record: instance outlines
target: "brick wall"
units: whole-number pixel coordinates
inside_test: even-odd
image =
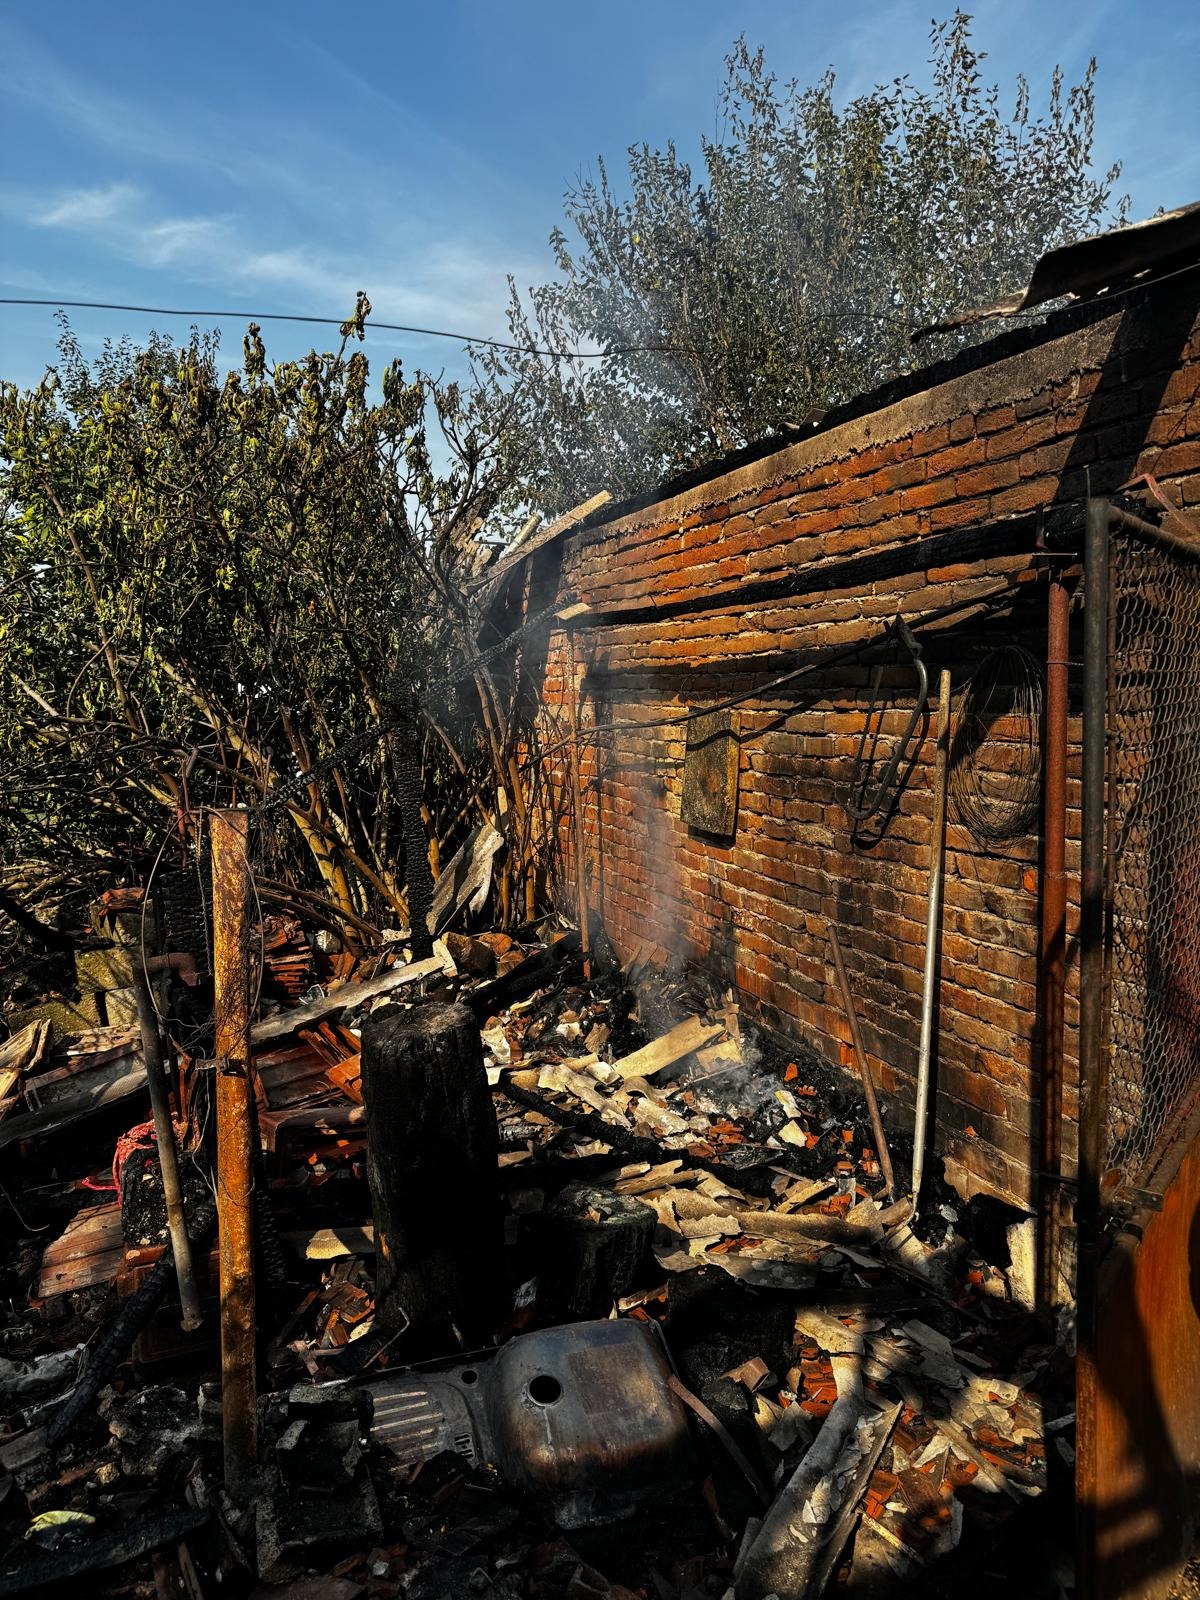
[[[857,831],[845,809],[857,743],[869,708],[874,659],[830,660],[847,646],[876,637],[897,612],[914,622],[949,603],[975,601],[1020,578],[1007,603],[965,610],[921,635],[931,677],[950,667],[957,697],[973,667],[997,644],[1015,640],[1045,659],[1045,566],[1071,567],[1071,555],[1040,550],[1040,526],[1069,538],[1077,502],[1150,471],[1177,506],[1200,507],[1200,326],[1191,276],[1110,308],[1059,314],[1045,329],[1003,337],[825,423],[813,437],[571,534],[561,550],[538,558],[562,605],[583,599],[592,610],[575,628],[582,724],[622,724],[583,741],[588,876],[591,899],[621,953],[647,937],[733,983],[749,1011],[847,1066],[849,1035],[828,956],[828,923],[838,926],[873,1066],[902,1120],[913,1104],[925,938],[934,726],[926,722],[895,810],[883,827]],[[1039,832],[999,848],[982,844],[950,813],[937,1039],[937,1150],[967,1184],[1028,1201],[1037,1157]],[[751,690],[741,707],[737,834],[720,841],[680,821],[685,728],[665,720]],[[1075,1057],[1080,645],[1073,619],[1068,778],[1068,1077]],[[914,690],[913,672],[894,656],[882,676],[884,749],[904,731]],[[550,639],[543,690],[549,718],[562,727],[565,651],[558,633]],[[809,676],[775,690],[766,681],[802,665]],[[574,873],[568,828],[562,839],[567,883]]]

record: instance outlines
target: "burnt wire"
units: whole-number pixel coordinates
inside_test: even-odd
[[[877,647],[892,632],[890,627],[885,633],[847,645],[823,657],[720,700],[675,715],[638,721],[629,719],[594,723],[579,729],[580,740],[604,732],[633,732],[684,726],[694,721],[766,696],[805,678],[858,657]],[[964,598],[931,611],[907,624],[912,632],[930,627],[962,611],[1003,605],[1024,585],[1018,577],[980,595]],[[541,750],[524,764],[531,765],[570,745],[572,739],[568,737]]]
[[[849,645],[818,662],[806,664],[710,705],[647,721],[613,720],[579,728],[579,739],[588,740],[603,732],[633,732],[686,726],[695,719],[742,705],[827,668],[855,658],[880,644],[879,636]],[[401,726],[402,719],[390,717],[342,742],[308,769],[287,780],[253,810],[259,817],[279,810],[312,785],[326,781],[336,769],[346,767]],[[978,596],[957,600],[904,624],[908,636],[967,609],[1003,604],[1019,586],[1016,578]],[[555,602],[498,643],[473,658],[441,684],[443,689],[473,674],[480,665],[509,650],[548,621],[557,617],[562,602]],[[569,737],[541,749],[522,764],[522,770],[569,746]],[[885,636],[890,636],[904,619],[898,618],[889,627]]]
[[[1045,683],[1041,664],[1025,647],[1008,643],[990,652],[971,676],[964,691],[951,750],[949,790],[955,816],[982,845],[999,845],[1024,837],[1036,828],[1040,814],[1042,762],[1041,739]]]

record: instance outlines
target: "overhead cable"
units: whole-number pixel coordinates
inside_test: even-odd
[[[236,310],[200,310],[55,298],[0,297],[0,305],[115,311],[161,316],[184,317],[206,320],[235,320],[261,323],[271,321],[342,327],[351,319],[316,315]],[[367,320],[363,325],[366,332],[397,332],[450,340],[467,345],[484,346],[506,351],[569,359],[602,359],[611,355],[644,352],[665,353],[670,347],[663,344],[613,346],[593,351],[573,349],[563,350],[433,328]]]

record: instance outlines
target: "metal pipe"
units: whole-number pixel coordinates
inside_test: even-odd
[[[588,919],[589,915],[586,881],[585,854],[585,836],[579,754],[576,667],[573,625],[568,624],[566,631],[569,724],[570,734],[569,761],[573,795],[573,815],[575,842],[577,903],[580,932],[583,973],[585,978],[591,978]]]
[[[1160,545],[1173,553],[1194,561],[1200,561],[1200,543],[1150,523],[1130,512],[1110,503],[1108,510],[1109,527],[1115,522],[1127,531],[1152,543]]]
[[[173,1125],[167,1094],[164,1057],[158,1020],[145,979],[138,975],[134,984],[143,1055],[154,1123],[158,1160],[164,1195],[168,1232],[180,1297],[182,1329],[194,1332],[203,1322],[187,1230]]]
[[[1083,1600],[1096,1592],[1098,1575],[1096,1555],[1098,1458],[1097,1425],[1097,1290],[1102,1216],[1101,1181],[1105,1148],[1107,1077],[1103,1044],[1105,845],[1105,802],[1110,504],[1104,500],[1088,500],[1085,550],[1083,731],[1079,961],[1080,977],[1079,1083],[1080,1091],[1077,1227],[1076,1499],[1077,1519],[1077,1592]]]
[[[951,673],[943,668],[939,678],[937,743],[935,757],[926,940],[916,1102],[912,1181],[912,1208],[915,1216],[919,1203],[924,1170],[932,1063],[933,1030],[940,941],[940,914],[944,869],[944,846],[949,749]]]
[[[1059,576],[1053,575],[1049,582],[1047,618],[1045,725],[1044,739],[1042,905],[1039,960],[1041,1027],[1041,1174],[1039,1186],[1040,1243],[1040,1304],[1048,1312],[1057,1304],[1062,1160],[1062,1122],[1066,933],[1066,881],[1065,864],[1070,594]]]
[[[828,930],[836,974],[849,1024],[860,1077],[862,1082],[888,1198],[895,1198],[894,1175],[888,1146],[868,1060],[863,1044],[857,1013],[844,965],[842,950],[835,926],[830,922]]]
[[[219,1232],[223,1431],[225,1483],[232,1494],[247,1490],[257,1447],[255,1337],[255,1287],[253,1263],[253,1125],[250,1071],[250,969],[248,947],[249,871],[247,853],[248,812],[241,810],[213,812],[211,828],[217,1069],[216,1075],[217,1197]]]

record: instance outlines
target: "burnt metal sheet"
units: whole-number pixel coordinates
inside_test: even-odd
[[[1040,258],[1026,287],[989,305],[960,312],[913,333],[913,341],[993,318],[1010,316],[1060,298],[1110,290],[1159,266],[1182,267],[1200,259],[1200,201],[1137,223],[1053,249]]]
[[[724,710],[695,717],[688,725],[681,812],[681,820],[691,827],[720,836],[731,837],[736,827],[739,757],[738,724],[736,711]]]
[[[372,1385],[375,1438],[411,1466],[451,1449],[473,1462],[493,1462],[513,1487],[548,1503],[560,1527],[578,1527],[607,1521],[632,1511],[641,1499],[687,1476],[693,1447],[685,1410],[669,1386],[670,1366],[658,1332],[633,1321],[596,1320],[523,1334],[483,1360],[390,1376]]]

